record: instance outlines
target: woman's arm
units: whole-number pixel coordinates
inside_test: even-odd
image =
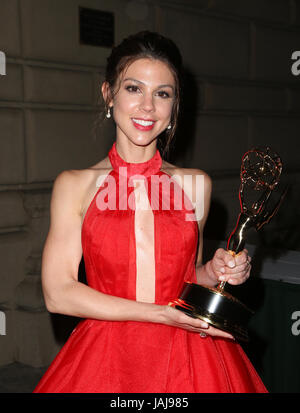
[[[203,186],[204,184],[203,192],[203,199],[201,199],[195,203],[196,216],[200,215],[199,214],[198,210],[200,207],[203,212],[198,223],[199,235],[197,256],[196,263],[196,272],[197,282],[202,285],[213,287],[218,283],[217,279],[211,267],[211,261],[209,261],[205,264],[203,264],[203,233],[205,225],[209,212],[211,200],[212,187],[212,183],[211,179],[207,174],[202,171],[197,172],[203,176]]]
[[[203,231],[208,215],[211,201],[212,183],[210,177],[202,171],[198,171],[198,174],[202,174],[204,177],[204,199],[199,201],[203,205],[196,204],[195,209],[202,207],[203,213],[202,218],[198,221],[199,237],[198,249],[196,263],[196,274],[198,283],[210,287],[214,287],[221,281],[225,281],[233,285],[237,285],[246,281],[250,275],[251,265],[250,266],[251,259],[248,255],[248,251],[244,249],[244,250],[234,257],[227,251],[221,248],[218,249],[215,253],[213,259],[204,264],[202,263],[203,239]]]

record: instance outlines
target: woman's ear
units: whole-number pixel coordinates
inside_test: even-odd
[[[110,86],[108,82],[107,83],[106,81],[102,83],[102,85],[101,89],[104,101],[107,107],[111,107],[112,106],[112,102]]]

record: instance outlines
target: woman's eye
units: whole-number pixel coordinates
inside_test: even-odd
[[[130,92],[137,92],[139,90],[138,86],[134,85],[130,85],[126,87],[126,90]]]
[[[163,91],[159,91],[158,94],[160,97],[165,98],[169,98],[170,96],[168,92]]]

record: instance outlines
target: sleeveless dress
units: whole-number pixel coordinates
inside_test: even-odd
[[[162,160],[158,150],[150,160],[142,163],[128,163],[117,153],[115,141],[108,154],[113,169],[99,182],[99,187],[86,213],[82,226],[82,246],[88,286],[106,294],[128,299],[166,305],[178,296],[185,280],[196,282],[195,262],[198,239],[198,227],[193,208],[181,185],[161,170]],[[256,371],[239,344],[233,340],[209,337],[203,338],[198,334],[179,328],[158,323],[131,321],[111,321],[90,319],[80,321],[35,388],[34,393],[232,393],[261,393],[267,391]]]

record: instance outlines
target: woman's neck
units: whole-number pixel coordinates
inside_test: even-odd
[[[127,139],[127,142],[117,138],[116,141],[116,149],[118,153],[126,162],[133,163],[140,163],[145,162],[151,159],[155,154],[157,150],[156,139],[149,144],[145,146],[138,145],[131,142]]]

